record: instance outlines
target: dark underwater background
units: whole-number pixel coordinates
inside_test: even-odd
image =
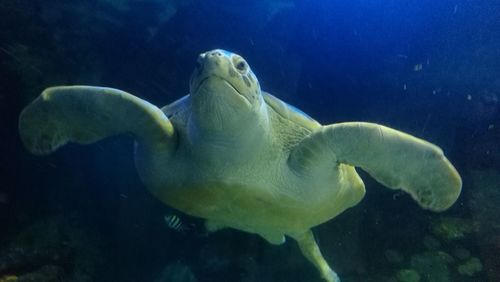
[[[24,148],[18,136],[17,123],[20,111],[47,87],[55,85],[82,84],[107,86],[122,89],[160,106],[170,103],[188,93],[188,80],[199,53],[220,47],[240,54],[247,60],[260,81],[262,88],[326,124],[354,120],[376,122],[410,133],[439,145],[462,175],[463,191],[457,203],[448,211],[438,214],[422,210],[408,195],[384,188],[361,171],[368,193],[360,204],[313,230],[326,259],[343,281],[445,282],[450,281],[500,281],[500,2],[495,0],[413,0],[319,1],[281,0],[260,1],[74,0],[1,0],[0,5],[0,135],[0,281],[200,281],[292,281],[306,282],[321,281],[315,269],[302,255],[292,239],[282,246],[272,246],[257,236],[230,229],[210,234],[203,230],[203,220],[189,217],[162,204],[147,192],[137,175],[133,161],[133,140],[126,136],[113,137],[89,146],[67,145],[48,157],[35,157]],[[176,214],[189,229],[183,233],[170,228],[162,218],[168,214]]]

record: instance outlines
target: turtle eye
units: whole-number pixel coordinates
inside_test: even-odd
[[[237,63],[236,66],[237,69],[242,72],[246,70],[246,63],[243,61],[241,61]]]

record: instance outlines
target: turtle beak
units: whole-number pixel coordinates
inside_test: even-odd
[[[237,94],[248,101],[248,98],[243,95],[233,80],[231,74],[236,75],[232,62],[233,54],[223,50],[218,49],[199,54],[197,61],[197,65],[191,77],[190,86],[191,94],[195,94],[198,93],[201,87],[213,80],[221,82],[224,88],[228,87]]]

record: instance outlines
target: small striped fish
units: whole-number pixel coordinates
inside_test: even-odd
[[[173,214],[169,214],[164,216],[165,224],[166,222],[167,227],[171,229],[179,232],[186,231],[187,229],[183,224],[179,217]]]

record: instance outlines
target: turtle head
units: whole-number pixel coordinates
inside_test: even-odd
[[[254,127],[267,127],[267,109],[264,102],[258,81],[245,59],[238,55],[221,49],[217,49],[200,54],[197,61],[197,66],[193,72],[190,81],[190,91],[193,121],[198,130],[205,131],[210,135],[215,134],[222,135],[226,133],[235,136],[249,131],[255,133]]]

